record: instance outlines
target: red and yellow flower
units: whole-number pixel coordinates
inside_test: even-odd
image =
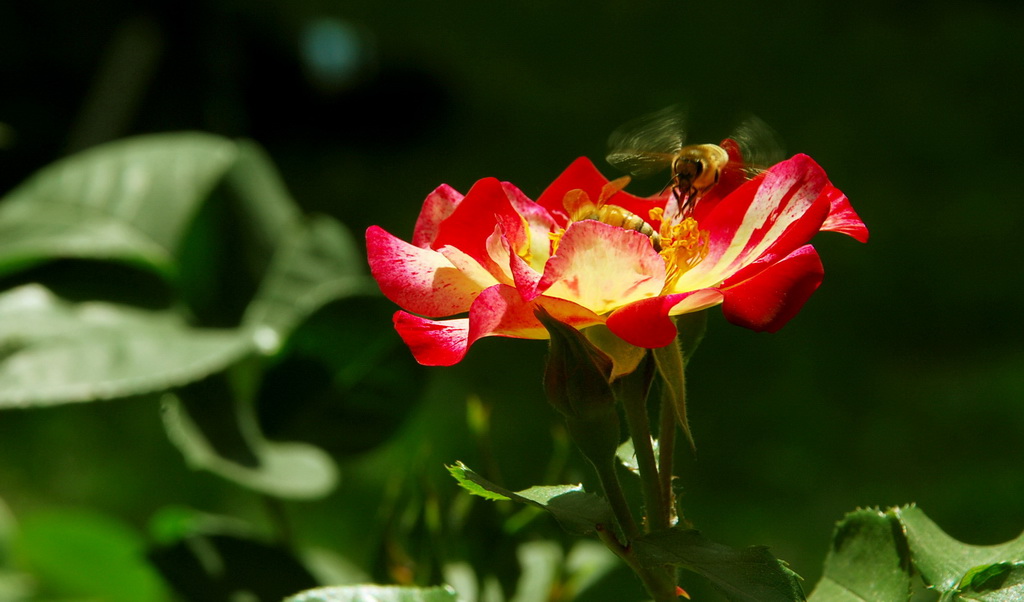
[[[394,315],[395,328],[422,365],[451,365],[460,361],[474,341],[491,336],[547,340],[548,332],[534,315],[538,307],[577,330],[602,325],[624,342],[641,349],[668,346],[678,334],[671,317],[720,305],[727,320],[754,330],[775,332],[796,314],[823,279],[821,259],[808,241],[819,231],[837,231],[864,242],[869,233],[845,197],[811,158],[797,154],[749,180],[724,178],[684,216],[670,194],[644,199],[621,190],[621,182],[608,182],[587,158],[577,159],[534,201],[510,183],[488,178],[480,180],[464,195],[443,184],[427,196],[409,244],[374,225],[366,231],[370,269],[384,294],[403,309]],[[613,207],[616,215],[641,219],[647,226],[587,214],[597,207]]]

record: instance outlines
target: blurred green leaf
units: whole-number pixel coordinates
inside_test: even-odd
[[[513,492],[484,479],[460,462],[453,466],[447,466],[448,470],[461,486],[472,494],[492,500],[507,500],[531,505],[551,513],[566,530],[580,534],[584,534],[594,531],[597,525],[610,525],[615,523],[610,506],[605,499],[584,491],[581,485],[536,486],[517,492]]]
[[[244,323],[253,329],[262,348],[273,352],[300,322],[328,303],[350,296],[377,292],[376,286],[368,276],[364,267],[365,261],[348,231],[339,222],[319,215],[286,232],[275,253],[258,291],[243,319]]]
[[[781,561],[777,559],[764,546],[754,546],[739,550],[709,540],[697,530],[673,528],[645,534],[631,543],[640,562],[645,566],[673,565],[695,572],[709,579],[729,600],[757,602],[791,602],[805,599],[800,584],[799,577]]]
[[[900,524],[892,513],[875,510],[862,509],[848,514],[836,525],[828,555],[825,561],[823,576],[808,599],[812,602],[870,602],[878,600],[896,601],[909,600],[912,594],[912,571],[911,562]]]
[[[67,303],[40,285],[26,285],[0,294],[0,407],[41,405],[109,399],[158,391],[185,384],[222,370],[253,352],[251,339],[241,331],[193,328],[173,313],[141,310],[126,306],[99,302]]]
[[[193,467],[208,470],[245,486],[274,496],[300,499],[317,498],[327,494],[337,485],[338,475],[335,463],[325,452],[314,446],[299,442],[273,442],[266,440],[259,431],[249,402],[244,400],[222,399],[207,399],[208,404],[235,404],[236,415],[220,415],[225,421],[221,428],[233,433],[253,456],[251,464],[240,462],[218,451],[186,410],[178,397],[168,393],[163,401],[163,418],[169,438],[182,452]]]
[[[298,593],[288,598],[283,602],[457,602],[458,598],[452,589],[448,587],[434,587],[426,588],[370,585],[360,585],[356,586],[324,587]]]
[[[173,253],[199,206],[238,158],[238,144],[226,139],[202,133],[178,133],[136,137],[99,146],[63,159],[40,170],[0,200],[0,275],[56,257],[68,257],[123,261],[144,266],[169,276],[175,273]]]
[[[148,556],[169,584],[186,600],[193,602],[219,602],[233,600],[277,601],[296,591],[313,587],[317,584],[314,577],[295,554],[285,548],[235,534],[195,533],[174,544],[156,547],[150,550]]]
[[[903,527],[914,564],[925,583],[939,592],[944,600],[1017,600],[1022,590],[1022,566],[1024,562],[1024,535],[1004,544],[989,546],[975,546],[962,543],[947,535],[918,508],[912,506],[892,511]]]
[[[76,510],[55,510],[30,514],[21,521],[14,548],[15,557],[20,567],[37,581],[40,592],[66,599],[92,599],[110,602],[154,602],[169,599],[159,577],[145,560],[143,540],[140,535],[114,519],[88,511]]]

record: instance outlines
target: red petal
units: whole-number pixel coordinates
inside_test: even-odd
[[[824,171],[806,155],[797,155],[776,165],[762,176],[746,183],[718,203],[700,225],[701,229],[709,231],[711,238],[707,256],[677,281],[675,290],[706,288],[728,279],[747,266],[785,256],[806,242],[818,232],[828,212],[828,202],[821,194],[827,182]],[[758,264],[752,271],[761,271]]]
[[[858,241],[863,243],[867,242],[869,234],[866,226],[853,209],[846,195],[829,183],[822,195],[830,200],[830,209],[829,214],[821,228],[822,231],[833,231],[846,234]]]
[[[724,294],[723,313],[730,322],[757,331],[776,332],[796,315],[821,282],[823,275],[823,267],[817,253],[811,245],[805,245],[781,260],[765,268],[752,278],[736,283],[726,283],[722,290]]]
[[[366,233],[369,266],[372,274],[385,296],[407,310],[423,315],[439,317],[461,313],[469,309],[473,300],[489,283],[480,284],[452,265],[451,261],[436,251],[415,246],[401,240],[376,226],[371,226]]]
[[[468,348],[468,340],[469,322],[468,318],[440,321],[434,321],[419,317],[399,310],[393,317],[395,329],[409,348],[418,362],[423,365],[432,366],[452,366],[463,358]]]
[[[635,302],[621,308],[609,315],[606,324],[612,332],[627,342],[638,347],[651,348],[663,347],[671,343],[677,335],[676,327],[669,316],[681,314],[708,308],[722,302],[722,293],[714,289],[703,289],[695,291],[663,296]]]
[[[521,219],[512,206],[500,182],[492,177],[477,181],[449,217],[440,224],[433,246],[439,248],[444,245],[450,245],[472,257],[496,277],[501,278],[505,271],[495,264],[487,251],[487,239],[492,234],[499,219],[506,220],[517,220]]]
[[[437,235],[440,224],[452,214],[463,199],[463,195],[446,184],[442,184],[428,195],[425,200],[415,226],[412,242],[417,247],[430,248]]]
[[[566,193],[575,189],[581,189],[595,202],[599,199],[603,188],[609,181],[594,165],[587,157],[580,157],[558,176],[538,198],[537,203],[548,210],[551,214],[560,216],[564,221],[565,217],[563,202]],[[611,196],[605,203],[623,207],[647,220],[650,209],[664,206],[666,196],[659,199],[649,199],[640,197],[621,191]]]

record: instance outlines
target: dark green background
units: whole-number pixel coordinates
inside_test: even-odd
[[[854,507],[916,502],[952,535],[974,544],[1006,541],[1024,529],[1024,354],[1022,306],[1024,123],[1024,10],[1016,2],[826,3],[605,1],[437,2],[102,2],[6,3],[0,11],[0,192],[66,152],[142,132],[190,129],[253,138],[267,149],[305,209],[330,213],[359,233],[373,223],[407,239],[423,196],[443,182],[465,192],[478,177],[499,176],[534,196],[577,156],[587,155],[612,176],[602,159],[607,133],[629,118],[682,100],[692,106],[694,140],[718,141],[741,111],[756,113],[780,132],[789,152],[807,152],[823,166],[872,230],[867,246],[832,233],[815,239],[826,268],[825,282],[800,315],[777,335],[755,334],[730,325],[713,311],[707,338],[690,366],[691,421],[699,453],[683,470],[686,514],[712,538],[732,545],[767,544],[813,585],[835,521]],[[181,503],[215,511],[254,512],[255,500],[212,476],[188,472],[161,432],[154,404],[114,403],[0,414],[0,494],[17,514],[48,505],[89,505],[142,525],[162,504]],[[428,370],[429,393],[405,426],[406,449],[418,451],[418,463],[394,461],[389,470],[437,472],[473,447],[435,426],[461,423],[467,392],[493,406],[496,456],[509,488],[528,487],[551,447],[539,379],[544,343],[495,339],[481,342],[457,368]],[[321,18],[356,26],[371,56],[354,78],[332,88],[315,85],[304,70],[302,31]],[[356,539],[347,509],[355,502],[344,481],[339,495],[296,511],[314,539]]]

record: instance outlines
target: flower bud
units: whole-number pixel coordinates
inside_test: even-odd
[[[553,318],[544,309],[538,309],[535,314],[550,334],[549,354],[544,375],[545,392],[552,406],[564,416],[571,437],[584,454],[593,462],[603,462],[613,457],[620,440],[619,417],[612,388],[609,383],[613,362],[608,356],[596,347],[579,331]]]

